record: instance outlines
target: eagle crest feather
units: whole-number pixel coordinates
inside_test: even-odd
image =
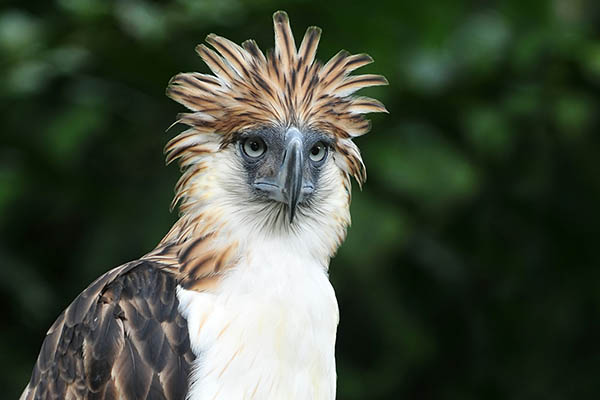
[[[381,75],[349,75],[355,70],[372,62],[372,58],[366,54],[351,55],[342,49],[323,66],[315,57],[322,29],[315,27],[308,27],[300,46],[297,50],[287,14],[280,10],[273,15],[275,38],[275,50],[264,55],[254,40],[247,40],[240,46],[225,38],[212,34],[208,35],[206,41],[213,49],[203,44],[197,46],[196,51],[214,74],[190,73],[180,73],[172,78],[167,89],[168,96],[188,108],[192,112],[179,114],[176,122],[188,125],[191,129],[172,139],[166,146],[167,162],[182,157],[181,164],[185,167],[185,153],[202,151],[204,141],[197,138],[197,133],[218,133],[224,145],[235,141],[237,132],[263,125],[294,126],[319,130],[331,136],[335,147],[344,159],[342,167],[361,184],[366,180],[366,172],[357,147],[351,142],[352,138],[367,133],[370,129],[370,123],[362,115],[375,112],[388,112],[383,104],[371,98],[352,95],[361,88],[388,84],[387,80]]]

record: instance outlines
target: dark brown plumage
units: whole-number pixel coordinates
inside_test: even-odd
[[[190,365],[195,357],[191,350],[186,322],[177,311],[178,304],[175,275],[163,265],[147,261],[136,261],[111,270],[99,278],[80,294],[58,318],[47,333],[29,383],[21,399],[155,399],[176,400],[183,399],[187,393]]]

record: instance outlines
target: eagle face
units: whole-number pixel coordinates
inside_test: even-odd
[[[349,180],[347,174],[336,163],[337,154],[332,137],[311,127],[268,125],[241,131],[230,143],[214,145],[212,152],[204,153],[188,169],[198,171],[186,185],[187,191],[183,206],[191,208],[189,214],[193,215],[196,211],[204,217],[207,209],[214,215],[219,214],[229,221],[227,230],[244,233],[235,236],[247,236],[262,235],[268,237],[287,237],[305,241],[307,237],[318,238],[334,237],[337,244],[337,238],[344,235],[345,226],[349,221]]]
[[[307,130],[301,131],[295,127],[270,127],[244,132],[237,141],[238,152],[247,177],[247,182],[254,197],[251,201],[255,201],[263,204],[273,212],[281,213],[283,211],[288,215],[290,224],[293,222],[297,207],[304,208],[304,214],[311,212],[311,208],[320,206],[311,202],[314,193],[320,189],[320,178],[322,171],[326,167],[331,144],[331,140],[325,135],[317,131]]]
[[[370,124],[363,114],[388,111],[377,100],[352,94],[361,88],[387,84],[387,79],[378,75],[350,75],[353,71],[374,61],[366,54],[352,55],[342,50],[323,65],[315,58],[321,31],[318,27],[309,27],[299,47],[295,44],[287,13],[277,11],[273,17],[275,36],[275,49],[264,54],[253,40],[247,40],[241,46],[211,33],[206,40],[212,49],[202,43],[195,49],[213,73],[181,73],[172,78],[167,89],[167,95],[188,108],[189,112],[180,114],[176,122],[186,124],[190,128],[172,139],[166,146],[167,163],[177,159],[184,172],[177,186],[173,206],[179,204],[181,212],[189,220],[220,221],[243,235],[292,235],[305,241],[306,237],[317,238],[314,245],[328,249],[325,256],[332,256],[342,241],[350,221],[349,208],[352,176],[361,186],[366,178],[366,171],[358,148],[351,139],[369,132]]]

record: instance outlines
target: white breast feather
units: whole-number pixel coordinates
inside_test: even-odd
[[[224,280],[216,293],[200,293],[177,288],[181,314],[187,318],[192,348],[197,357],[191,379],[192,384],[188,396],[190,400],[227,399],[334,399],[336,383],[334,348],[339,315],[334,291],[327,277],[326,267],[300,249],[295,249],[281,241],[263,241],[250,249],[248,254]]]

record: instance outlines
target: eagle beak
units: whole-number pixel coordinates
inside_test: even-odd
[[[271,199],[282,203],[288,205],[288,215],[290,223],[293,222],[298,204],[314,192],[314,185],[309,178],[305,180],[304,173],[305,169],[303,152],[304,148],[303,140],[303,136],[297,128],[293,127],[286,132],[283,150],[283,158],[279,167],[272,176],[263,176],[253,183],[254,188],[264,193]]]
[[[303,145],[300,132],[297,129],[293,128],[288,131],[289,137],[287,141],[285,154],[278,178],[280,186],[283,192],[283,196],[287,203],[290,222],[292,222],[295,214],[296,207],[300,198],[303,180],[303,167],[304,163],[303,156]]]

